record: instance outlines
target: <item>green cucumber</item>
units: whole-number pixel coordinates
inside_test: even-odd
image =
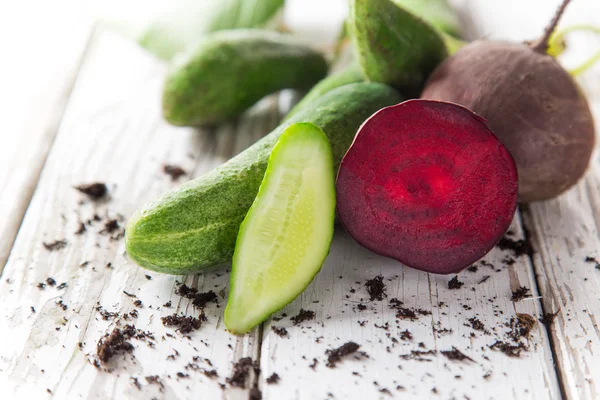
[[[326,77],[316,84],[289,112],[286,116],[287,120],[298,111],[304,109],[326,93],[336,88],[352,83],[364,82],[365,80],[362,74],[361,66],[357,63],[352,63],[343,69]]]
[[[172,0],[165,3],[164,9],[159,10],[154,19],[150,21],[141,29],[137,36],[137,40],[140,45],[161,59],[170,60],[177,54],[186,50],[196,43],[201,37],[212,32],[229,29],[260,28],[271,21],[284,4],[284,0]]]
[[[238,334],[246,333],[297,297],[308,285],[321,268],[328,254],[334,230],[335,210],[335,177],[331,147],[328,138],[321,129],[310,123],[296,123],[287,128],[280,137],[272,150],[264,177],[254,201],[240,227],[233,257],[229,296],[224,316],[225,325],[230,332]]]
[[[459,17],[456,11],[448,4],[447,0],[392,0],[397,4],[403,7],[415,15],[421,18],[439,30],[455,37],[460,37],[461,33],[461,26]]]
[[[265,171],[269,155],[278,138],[289,125],[298,122],[311,122],[320,127],[330,139],[336,168],[352,142],[359,126],[376,111],[386,106],[398,103],[402,100],[396,91],[388,86],[377,83],[357,83],[346,85],[330,91],[296,114],[254,145],[218,168],[167,193],[138,210],[129,220],[126,230],[126,245],[129,256],[140,265],[151,270],[174,274],[200,273],[214,266],[231,261],[239,226],[255,198]]]
[[[418,95],[426,79],[433,70],[448,54],[444,39],[438,30],[391,0],[351,0],[350,21],[353,39],[364,75],[368,80],[385,83],[395,87],[410,95]]]
[[[326,76],[328,67],[324,56],[318,52],[298,43],[288,35],[259,30],[234,30],[218,32],[208,35],[186,54],[175,59],[173,67],[165,81],[162,100],[163,115],[167,121],[174,125],[185,126],[215,124],[237,116],[267,95],[283,89],[295,89],[306,90]]]

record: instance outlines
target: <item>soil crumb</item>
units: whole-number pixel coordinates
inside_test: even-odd
[[[364,284],[370,297],[371,302],[372,301],[376,300],[381,301],[386,295],[386,287],[383,281],[383,275],[379,275],[369,280]]]
[[[280,380],[280,378],[278,374],[277,373],[273,373],[273,374],[269,376],[266,380],[267,384],[277,384]]]
[[[457,349],[453,346],[451,350],[443,351],[441,351],[442,355],[443,355],[450,360],[457,361],[462,361],[466,360],[474,362],[474,360],[463,353]]]
[[[457,290],[461,288],[464,284],[464,282],[459,281],[457,275],[455,275],[448,283],[448,289],[453,290]]]
[[[474,317],[468,319],[472,328],[479,331],[485,331],[485,326],[478,318]]]
[[[180,333],[185,334],[192,332],[194,330],[200,329],[202,323],[206,321],[207,319],[204,313],[201,313],[198,318],[190,316],[185,316],[181,315],[173,314],[169,316],[161,318],[163,325],[169,327],[176,327]]]
[[[292,320],[293,324],[294,325],[298,325],[302,323],[303,322],[312,320],[316,317],[314,311],[301,309],[297,315],[290,318]]]
[[[498,242],[497,247],[502,250],[508,250],[512,252],[515,257],[519,257],[524,255],[533,256],[533,249],[528,241],[523,239],[521,240],[514,240],[506,236]]]
[[[257,388],[252,388],[249,393],[249,400],[262,400],[262,392]]]
[[[102,338],[101,338],[97,345],[97,355],[101,362],[106,363],[115,355],[128,353],[133,351],[134,347],[127,339],[129,339],[136,335],[136,331],[135,327],[131,325],[127,325],[124,329],[116,328],[109,334],[107,334]]]
[[[518,358],[521,356],[521,351],[526,351],[529,349],[522,343],[512,344],[498,340],[489,346],[492,350],[499,351],[503,353],[509,357]]]
[[[240,359],[237,363],[234,363],[233,368],[232,375],[225,380],[233,387],[245,388],[247,379],[253,366],[253,360],[249,357],[245,357]]]
[[[281,327],[272,326],[272,331],[273,329],[274,333],[281,337],[286,337],[288,334],[287,328]]]
[[[215,292],[211,290],[206,292],[200,292],[195,288],[190,287],[185,284],[182,284],[176,289],[175,293],[181,296],[192,300],[192,304],[196,307],[202,309],[210,302],[214,303],[218,303],[218,298]]]
[[[63,240],[56,240],[52,242],[48,243],[44,242],[43,243],[44,248],[49,251],[55,251],[60,250],[66,247],[68,242],[66,240],[62,239]]]
[[[540,320],[541,323],[547,326],[549,326],[553,324],[555,319],[559,313],[560,311],[560,309],[554,313],[545,313]]]
[[[585,262],[587,263],[591,263],[595,265],[595,269],[596,269],[600,270],[600,263],[595,257],[587,256],[586,255]]]
[[[511,300],[514,302],[518,302],[526,298],[527,298],[531,297],[530,290],[529,288],[522,286],[520,286],[517,290],[513,291],[512,294]]]
[[[187,172],[179,166],[177,165],[170,164],[167,164],[163,165],[163,172],[170,177],[172,181],[176,181],[182,176],[187,174]]]
[[[351,341],[344,344],[338,348],[326,350],[325,354],[328,356],[326,366],[330,368],[335,368],[337,363],[341,361],[345,357],[349,355],[357,352],[360,347],[357,343]]]
[[[82,193],[87,195],[90,199],[97,200],[102,198],[108,193],[108,189],[105,183],[99,182],[88,184],[83,184],[76,186],[75,185],[75,189]]]

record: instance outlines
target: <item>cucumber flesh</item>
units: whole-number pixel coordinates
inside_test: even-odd
[[[239,230],[233,258],[229,298],[225,312],[225,325],[233,333],[244,334],[297,297],[308,285],[321,267],[328,253],[334,230],[335,208],[335,173],[331,146],[327,137],[321,129],[310,123],[296,123],[286,129],[274,147],[269,159],[267,168],[257,196]]]

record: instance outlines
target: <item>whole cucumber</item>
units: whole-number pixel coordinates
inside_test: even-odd
[[[296,114],[254,145],[218,168],[163,195],[136,212],[129,221],[126,230],[126,245],[129,256],[141,266],[157,271],[173,274],[201,273],[211,267],[231,260],[239,227],[254,200],[264,175],[270,153],[278,138],[287,127],[296,122],[311,122],[323,129],[331,143],[336,168],[352,142],[359,126],[376,111],[386,106],[398,103],[402,100],[395,90],[386,85],[378,83],[353,83],[330,91]]]
[[[321,53],[299,44],[287,35],[259,30],[233,30],[218,32],[208,35],[186,54],[176,58],[172,69],[165,80],[162,99],[163,113],[166,120],[174,125],[185,126],[215,124],[237,116],[268,94],[284,89],[296,89],[307,90],[327,74],[327,62]]]
[[[296,113],[308,106],[317,99],[333,89],[352,83],[365,82],[359,63],[354,62],[339,71],[328,76],[317,83],[288,113],[285,118],[288,119]]]
[[[140,45],[156,56],[166,61],[170,60],[177,54],[184,51],[195,44],[200,38],[209,33],[228,29],[259,28],[269,25],[279,11],[283,8],[284,0],[173,0],[166,2],[162,2],[161,7],[151,20],[146,23],[137,34],[137,40]]]

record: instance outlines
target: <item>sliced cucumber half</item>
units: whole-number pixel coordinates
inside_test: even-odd
[[[257,195],[240,228],[233,257],[229,297],[225,313],[225,325],[231,332],[239,334],[246,333],[297,297],[308,285],[321,267],[329,251],[334,229],[335,209],[335,174],[331,146],[327,137],[321,129],[310,123],[296,123],[287,128],[273,148],[264,177]]]

